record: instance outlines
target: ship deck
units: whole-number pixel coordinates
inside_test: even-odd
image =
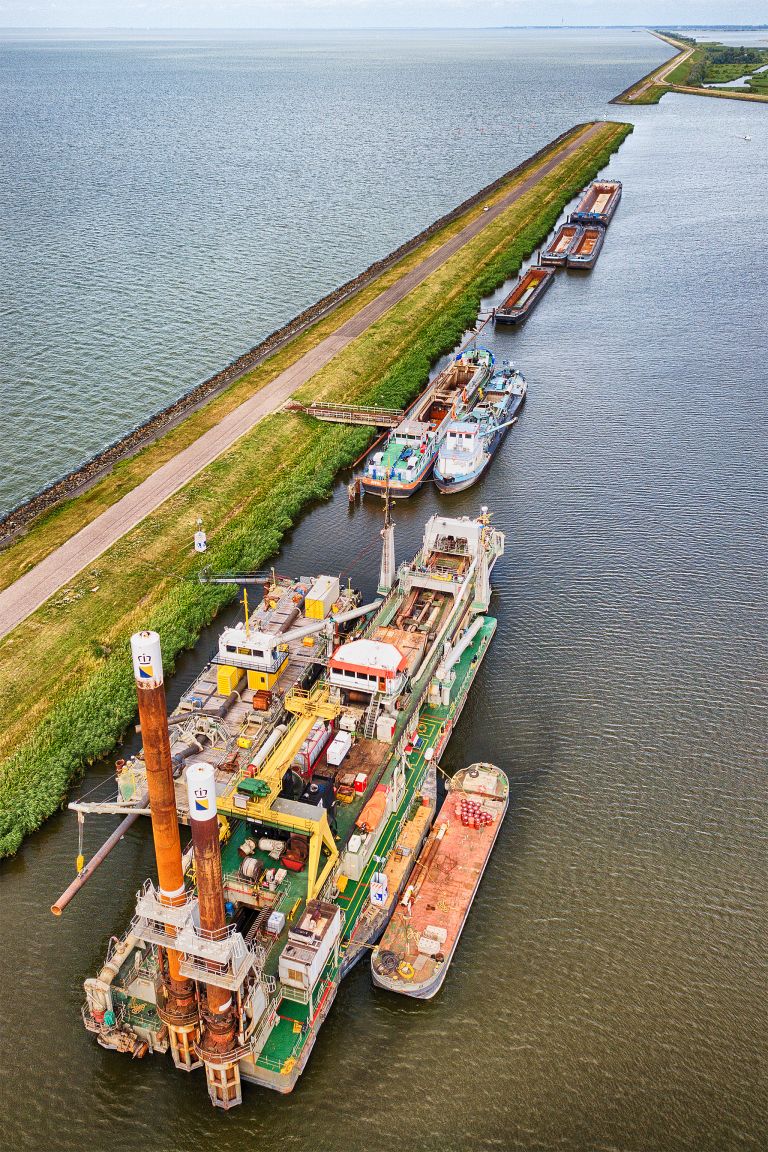
[[[506,811],[508,796],[507,782],[501,773],[497,773],[496,794],[486,795],[471,791],[471,783],[464,772],[459,774],[466,786],[448,794],[435,821],[432,834],[416,864],[412,879],[415,892],[409,909],[398,906],[383,936],[374,968],[383,985],[408,994],[431,996],[440,986],[462,930]],[[491,815],[493,823],[478,827],[463,824],[460,809],[462,798],[476,802],[481,810]],[[444,934],[435,958],[421,951],[421,940],[435,931]],[[441,828],[445,829],[441,839],[436,837]],[[390,971],[382,965],[390,959]]]
[[[436,762],[447,744],[484,654],[496,628],[496,620],[485,616],[481,628],[456,665],[456,676],[448,705],[423,705],[420,710],[417,736],[407,752],[406,786],[399,807],[390,814],[380,833],[375,852],[358,882],[348,882],[344,891],[333,898],[345,914],[339,970],[330,965],[323,977],[325,985],[316,999],[313,1016],[321,1013],[324,999],[332,994],[345,960],[359,948],[354,934],[367,908],[372,873],[383,868],[381,857],[388,857],[399,844],[404,824],[419,803],[418,796],[432,759]],[[256,1062],[257,1067],[268,1070],[293,1067],[291,1062],[299,1060],[305,1045],[314,1041],[314,1031],[307,1025],[309,1007],[284,997],[278,1004],[278,1020]],[[264,973],[275,976],[280,952],[287,936],[288,923],[297,916],[306,898],[306,873],[289,873],[277,907],[286,912],[286,930],[272,942],[267,955]],[[392,748],[370,741],[360,741],[361,755],[371,755],[361,746],[367,744],[382,751],[381,769],[369,779],[366,792],[350,805],[339,806],[337,813],[338,841],[342,846],[353,832],[355,819],[392,762]],[[224,874],[239,867],[238,847],[249,831],[245,822],[237,822],[223,855]],[[431,748],[434,755],[428,760],[427,753]],[[259,935],[255,942],[265,945]]]

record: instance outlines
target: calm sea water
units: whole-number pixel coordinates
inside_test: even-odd
[[[376,260],[580,119],[606,114],[605,101],[671,52],[647,34],[631,32],[510,32],[223,34],[220,40],[152,38],[27,40],[0,35],[0,166],[0,267],[2,454],[0,512],[37,491],[243,352],[311,303]]]
[[[764,277],[753,244],[764,229],[768,127],[763,108],[668,96],[659,107],[631,110],[638,127],[609,167],[624,183],[624,198],[594,273],[562,274],[523,331],[487,334],[496,355],[514,357],[530,380],[528,407],[481,486],[445,501],[428,489],[395,511],[398,556],[413,553],[426,517],[437,508],[468,514],[486,502],[507,535],[507,552],[494,575],[499,628],[444,762],[448,772],[482,757],[503,765],[513,783],[510,811],[443,991],[431,1004],[413,1004],[374,990],[362,965],[344,983],[297,1090],[287,1099],[247,1087],[244,1106],[228,1117],[212,1112],[200,1075],[185,1078],[160,1059],[136,1063],[99,1049],[79,1027],[82,980],[98,966],[110,935],[130,917],[133,894],[152,867],[147,827],[136,827],[59,922],[47,909],[73,872],[77,831],[70,815],[54,819],[3,867],[0,936],[1,1104],[8,1147],[76,1152],[273,1147],[302,1150],[485,1149],[729,1152],[765,1148],[768,1131],[764,1067],[766,1024],[765,894],[768,889],[765,673],[766,563],[762,514],[766,498]],[[309,513],[286,540],[278,565],[287,572],[339,567],[369,592],[376,574],[353,562],[380,527],[374,500],[349,514],[342,482],[333,501]],[[215,639],[214,627],[177,670],[173,694],[191,681]],[[91,851],[110,825],[87,832]]]

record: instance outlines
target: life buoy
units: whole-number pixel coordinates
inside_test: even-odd
[[[399,974],[403,979],[410,980],[414,977],[414,968],[408,961],[401,961],[398,966],[397,970]]]

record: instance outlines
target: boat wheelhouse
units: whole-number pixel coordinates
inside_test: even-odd
[[[522,374],[506,361],[493,375],[483,395],[465,420],[451,423],[434,468],[434,480],[439,490],[446,493],[461,491],[476,483],[486,469],[509,429],[516,421],[527,396],[527,384]]]
[[[473,348],[460,353],[436,378],[408,413],[402,423],[391,432],[383,448],[372,452],[367,459],[361,478],[362,487],[367,492],[384,494],[388,489],[390,496],[398,498],[407,497],[417,490],[429,476],[450,420],[467,412],[475,401],[478,391],[491,375],[495,358],[489,350]]]

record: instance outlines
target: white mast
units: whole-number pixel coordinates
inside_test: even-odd
[[[377,590],[380,595],[386,595],[392,588],[395,578],[395,565],[394,524],[391,520],[390,513],[391,498],[389,492],[389,485],[387,481],[384,498],[385,502],[385,516],[384,527],[380,532],[383,542],[379,584]]]
[[[474,611],[487,612],[490,602],[491,594],[488,560],[488,527],[490,520],[487,506],[483,506],[481,510],[480,522],[483,526],[481,536],[479,554],[477,564],[475,594],[473,606]]]

